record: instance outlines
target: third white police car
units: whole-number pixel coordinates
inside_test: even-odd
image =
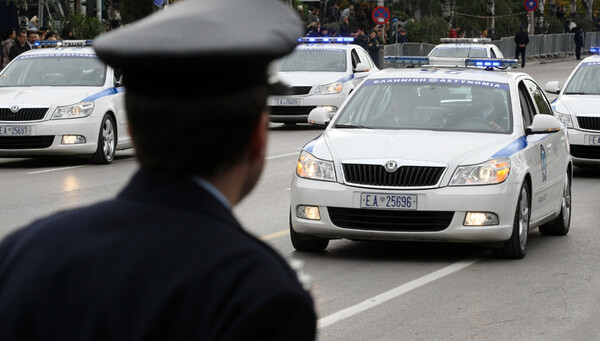
[[[271,96],[268,101],[271,122],[288,123],[307,123],[308,112],[317,107],[326,108],[333,115],[356,86],[369,75],[378,70],[368,53],[360,46],[352,44],[354,38],[348,37],[335,37],[329,38],[306,37],[298,39],[302,43],[290,54],[273,63],[278,79],[291,87],[291,94],[286,96]]]
[[[24,157],[74,155],[90,157],[93,163],[107,164],[113,161],[117,149],[133,148],[132,141],[127,131],[127,121],[124,108],[124,89],[121,85],[120,73],[107,66],[99,60],[91,47],[80,45],[90,45],[91,41],[49,41],[40,43],[44,46],[53,45],[57,47],[36,49],[22,53],[9,64],[0,74],[0,157]]]
[[[550,104],[538,84],[528,74],[470,68],[444,68],[429,67],[412,69],[385,69],[367,78],[348,99],[320,137],[306,144],[300,153],[291,189],[290,229],[292,244],[299,251],[323,251],[331,239],[344,238],[355,240],[409,240],[489,243],[500,257],[521,258],[525,256],[529,231],[537,227],[542,234],[566,235],[570,227],[572,163],[569,153],[566,129],[553,114]],[[468,60],[467,65],[494,65],[505,68],[517,60]],[[327,125],[330,117],[324,109],[314,109],[308,120]]]
[[[557,117],[567,126],[568,130],[571,154],[575,163],[581,165],[587,164],[600,165],[600,55],[597,55],[599,48],[592,48],[591,52],[597,54],[583,59],[567,79],[565,86],[561,89],[558,81],[553,81],[546,84],[545,90],[550,93],[555,93],[559,96],[551,103]]]

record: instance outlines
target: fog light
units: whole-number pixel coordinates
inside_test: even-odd
[[[498,225],[499,223],[498,217],[496,214],[484,212],[467,212],[464,222],[464,226],[477,226]]]
[[[81,144],[86,143],[86,141],[85,137],[78,135],[63,135],[62,140],[62,144]]]
[[[320,216],[319,209],[317,206],[298,206],[297,209],[297,217],[300,218],[312,220],[320,220]]]

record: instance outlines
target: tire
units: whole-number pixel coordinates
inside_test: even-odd
[[[512,235],[508,240],[504,242],[500,248],[494,249],[494,253],[501,258],[512,259],[521,259],[525,257],[527,250],[527,240],[529,231],[530,213],[529,186],[525,182],[521,188],[514,219]]]
[[[291,214],[290,212],[289,224],[289,228],[291,240],[293,246],[297,251],[312,252],[323,252],[327,247],[329,243],[329,239],[314,237],[305,236],[297,233],[294,230],[291,223]]]
[[[102,123],[100,127],[96,152],[92,155],[91,162],[97,164],[110,164],[113,160],[115,155],[116,149],[116,136],[115,123],[113,118],[108,113],[102,118]]]
[[[552,222],[548,224],[539,227],[539,230],[542,235],[551,235],[562,236],[566,235],[569,231],[571,219],[571,181],[568,171],[565,175],[565,182],[564,182],[561,207],[561,211],[558,217]]]

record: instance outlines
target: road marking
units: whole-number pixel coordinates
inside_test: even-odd
[[[372,308],[378,305],[407,293],[413,290],[465,268],[481,260],[482,259],[465,259],[441,269],[419,278],[399,286],[395,288],[366,300],[355,305],[329,315],[318,320],[318,328],[324,328],[335,323],[352,316]]]
[[[277,232],[276,232],[263,236],[262,235],[259,239],[263,241],[271,240],[277,238],[284,236],[289,234],[289,230],[282,230]]]
[[[80,166],[74,166],[58,168],[55,168],[43,170],[38,171],[26,172],[27,175],[37,174],[64,170],[78,168],[83,167],[83,165],[78,165]]]
[[[298,152],[295,152],[291,153],[283,154],[271,156],[266,157],[267,160],[270,160],[278,158],[286,157],[294,155],[298,155]]]

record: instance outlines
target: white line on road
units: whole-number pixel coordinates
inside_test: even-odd
[[[286,157],[294,155],[298,155],[298,152],[295,152],[291,153],[283,154],[271,156],[266,157],[267,161],[268,160],[279,158]]]
[[[37,174],[64,170],[78,168],[83,167],[83,165],[78,165],[80,166],[73,166],[67,167],[55,168],[37,171],[30,172],[26,172],[27,175]]]
[[[481,260],[482,259],[466,259],[453,264],[429,274],[399,286],[395,288],[366,300],[355,305],[329,315],[318,320],[318,328],[323,328],[374,307],[385,302],[400,296],[413,290],[465,268]]]

